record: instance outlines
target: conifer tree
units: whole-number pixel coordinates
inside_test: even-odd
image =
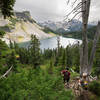
[[[7,62],[8,67],[9,67],[13,66],[13,70],[16,71],[17,63],[16,57],[15,56],[15,52],[12,52],[11,55],[9,55],[6,62]]]
[[[41,57],[40,50],[40,42],[35,35],[31,35],[31,39],[30,48],[30,55],[31,53],[30,58],[30,62],[33,66],[35,68],[39,66],[40,64]]]
[[[63,50],[63,53],[61,59],[61,64],[64,69],[66,66],[66,50]]]
[[[0,0],[0,10],[1,12],[4,16],[4,18],[8,17],[12,17],[10,16],[13,15],[13,7],[15,3],[15,0]]]
[[[10,39],[10,49],[14,49],[12,48],[14,47],[12,41]]]
[[[69,46],[67,46],[66,51],[66,64],[68,67],[72,66],[72,54]]]
[[[95,58],[94,64],[95,68],[95,73],[98,77],[99,79],[100,77],[99,78],[100,74],[100,37],[99,40],[97,44],[97,45],[96,49],[97,47]]]
[[[48,70],[49,74],[53,74],[53,59],[50,60],[50,65]]]

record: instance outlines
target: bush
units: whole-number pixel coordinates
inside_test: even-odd
[[[100,82],[98,81],[94,81],[90,83],[89,86],[89,90],[99,96],[100,96]]]
[[[6,34],[5,31],[1,30],[0,31],[0,37],[2,37]]]
[[[36,70],[31,69],[29,70],[25,68],[19,68],[17,73],[14,74],[14,73],[7,78],[5,79],[0,80],[0,100],[73,100],[73,95],[71,90],[67,90],[65,91],[63,82],[62,81],[61,76],[56,75],[55,76],[56,72],[53,76],[49,74],[44,72],[44,71],[40,69]]]

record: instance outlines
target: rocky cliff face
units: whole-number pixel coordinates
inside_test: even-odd
[[[47,37],[52,37],[52,35],[50,34],[48,34],[42,31],[42,28],[38,25],[37,24],[31,17],[30,13],[27,11],[23,12],[15,12],[15,16],[14,16],[11,18],[9,18],[5,20],[4,20],[1,15],[0,20],[0,30],[2,30],[6,31],[6,34],[3,39],[4,40],[8,43],[9,43],[9,40],[17,42],[17,43],[22,42],[30,41],[31,37],[32,34],[37,36],[37,38],[42,39],[49,38]]]
[[[15,12],[15,16],[20,20],[29,21],[31,23],[36,23],[36,21],[32,19],[29,11],[25,11],[21,12]]]

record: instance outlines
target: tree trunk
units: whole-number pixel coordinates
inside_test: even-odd
[[[90,3],[91,0],[82,0],[82,15],[83,27],[82,38],[83,42],[82,47],[83,45],[82,50],[82,54],[83,52],[82,57],[83,58],[80,57],[81,60],[82,58],[82,63],[80,62],[81,63],[80,68],[81,66],[80,71],[81,76],[83,73],[84,72],[86,72],[87,74],[88,70],[88,45],[87,32],[87,28],[89,15]]]
[[[83,51],[82,47],[80,47],[80,76],[83,70],[81,66],[82,66],[82,63]]]
[[[97,30],[96,31],[93,43],[93,47],[91,53],[89,62],[88,71],[89,75],[91,72],[91,71],[93,64],[93,60],[95,56],[97,43],[99,39],[100,35],[100,22],[98,22]]]

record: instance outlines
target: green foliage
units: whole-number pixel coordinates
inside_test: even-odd
[[[93,75],[98,77],[99,80],[100,76],[100,37],[99,40],[97,44],[96,49],[95,59],[94,60],[92,73]],[[92,45],[91,46],[92,48]]]
[[[7,44],[3,41],[0,39],[0,52],[3,51],[7,50],[8,48]]]
[[[16,22],[17,22],[19,21],[15,18],[12,17],[8,20],[10,20],[11,23],[12,21],[11,25],[14,26],[15,26]]]
[[[66,55],[65,57],[66,53],[66,50],[63,50],[62,56],[60,60],[61,62],[62,67],[64,68],[66,65]]]
[[[67,46],[66,49],[66,65],[69,67],[73,66],[72,65],[72,51],[70,46]]]
[[[15,52],[13,52],[8,56],[6,61],[8,66],[9,67],[13,66],[13,70],[16,71],[17,66],[17,62],[15,54]]]
[[[90,83],[89,86],[89,90],[99,96],[100,96],[100,81],[94,81]]]
[[[1,12],[4,16],[4,18],[8,17],[12,17],[10,16],[13,15],[13,7],[15,3],[15,0],[1,0],[0,3],[0,8]]]
[[[82,39],[82,31],[72,31],[70,32],[64,32],[62,35],[66,37],[80,39]],[[87,33],[88,38],[91,40],[95,39],[94,38],[94,37],[96,30],[96,26],[95,26],[88,28]]]
[[[65,48],[61,47],[60,46],[59,51],[58,53],[57,49],[51,50],[50,49],[44,50],[43,57],[43,59],[48,60],[53,59],[53,62],[55,66],[62,66],[62,70],[63,69],[67,66],[70,67],[74,66],[76,68],[74,68],[76,72],[79,72],[80,59],[79,48],[80,46],[77,44],[72,46],[68,46]]]
[[[4,74],[8,69],[9,67],[7,65],[7,61],[6,61],[9,54],[12,52],[8,47],[5,42],[3,42],[0,38],[0,75]],[[11,62],[11,61],[10,60],[10,62]]]
[[[2,41],[0,39],[0,75],[3,75],[13,64],[13,69],[8,77],[4,79],[0,79],[0,92],[1,100],[73,100],[73,95],[71,90],[65,90],[61,75],[60,74],[61,70],[65,68],[66,66],[70,67],[76,72],[78,72],[78,73],[71,73],[71,79],[75,78],[75,77],[79,76],[79,69],[80,62],[79,49],[80,48],[79,44],[73,45],[72,46],[70,45],[65,48],[59,46],[59,50],[55,49],[51,50],[49,49],[45,50],[42,52],[40,52],[40,43],[38,39],[34,36],[32,34],[31,39],[30,46],[27,48],[19,48],[17,44],[15,43],[10,43],[10,48]],[[96,82],[89,84],[90,88],[89,86],[90,91],[94,92],[95,94],[100,95],[99,93],[100,87],[97,91],[97,85],[99,88],[100,83]],[[98,57],[99,57],[99,52],[97,52],[96,56],[94,63],[95,68],[94,68],[93,72],[97,75],[97,70],[96,72],[97,65],[95,62],[96,62]],[[92,43],[91,41],[89,44],[89,52],[90,52],[91,51]],[[16,55],[20,56],[19,57],[17,60]],[[100,47],[99,46],[97,51],[99,51]],[[89,53],[89,57],[90,57],[90,53]]]
[[[46,26],[43,30],[44,32],[49,33],[56,33],[54,31],[47,27]]]
[[[79,48],[81,47],[77,44],[73,46],[72,49],[72,66],[74,66],[74,71],[78,72],[79,74],[79,71],[80,67],[79,69],[80,63],[80,55],[79,51],[80,53]]]
[[[4,26],[0,26],[0,30],[8,32],[10,32],[10,26],[8,24]]]
[[[5,35],[5,31],[1,30],[0,31],[0,37],[3,37]]]
[[[71,91],[72,90],[68,90],[66,91],[64,90],[64,86],[63,84],[60,76],[56,76],[57,73],[53,74],[53,76],[48,74],[49,73],[43,73],[45,72],[40,69],[35,70],[31,69],[25,69],[19,68],[18,71],[19,69],[18,73],[10,75],[8,78],[0,80],[0,93],[1,97],[0,99],[3,100],[26,100],[24,99],[29,100],[73,100],[73,96],[74,97]]]
[[[51,58],[50,63],[50,65],[48,69],[48,73],[51,74],[53,74],[54,68],[53,60]]]
[[[31,36],[31,40],[30,47],[29,48],[31,57],[30,62],[33,66],[35,68],[40,65],[41,56],[40,53],[40,42],[35,35],[33,35]]]
[[[10,41],[10,46],[9,44],[11,50],[12,48],[13,50],[14,46],[11,40]]]

